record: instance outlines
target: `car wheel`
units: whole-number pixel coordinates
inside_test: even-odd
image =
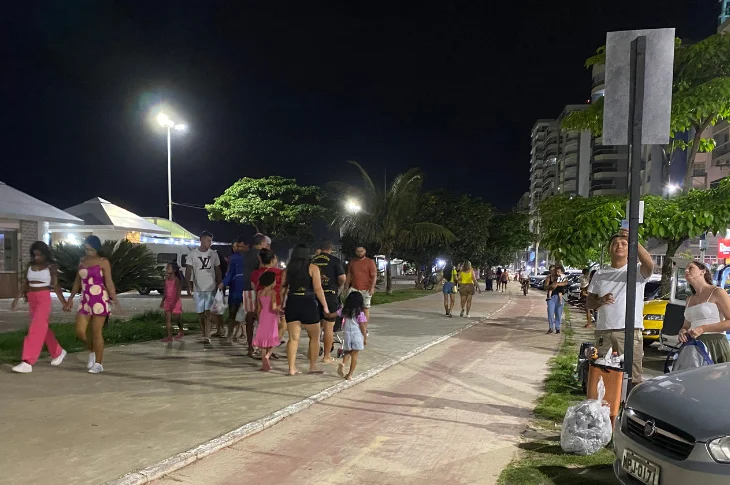
[[[142,295],[149,295],[151,291],[151,290],[147,288],[143,288],[138,290],[138,293]]]

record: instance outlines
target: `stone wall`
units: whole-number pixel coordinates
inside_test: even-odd
[[[22,267],[19,273],[23,273],[23,268],[25,268],[30,261],[30,246],[36,241],[41,239],[38,229],[38,222],[32,221],[20,221],[20,246],[19,248]]]

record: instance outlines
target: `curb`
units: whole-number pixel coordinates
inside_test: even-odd
[[[486,315],[478,321],[471,322],[452,332],[420,346],[403,355],[385,362],[368,370],[349,381],[343,381],[300,401],[285,407],[264,417],[244,425],[187,451],[178,454],[147,467],[127,474],[119,478],[106,482],[105,485],[140,485],[148,483],[191,464],[211,454],[224,448],[229,447],[246,438],[273,426],[285,418],[304,410],[313,405],[362,382],[394,366],[419,354],[476,325],[484,322],[507,307],[512,301],[512,295],[502,306]]]

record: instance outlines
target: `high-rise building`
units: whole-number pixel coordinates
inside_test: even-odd
[[[720,14],[718,18],[719,21],[718,24],[721,25],[730,18],[730,0],[720,0],[721,8]]]
[[[623,146],[603,146],[601,136],[593,137],[590,173],[590,195],[620,195],[628,192],[628,148]],[[593,80],[591,94],[591,98],[593,102],[604,95],[605,85],[605,69],[603,65],[595,65],[592,70],[592,76]]]
[[[589,186],[592,139],[589,131],[576,132],[564,130],[560,130],[559,147],[557,161],[558,183],[557,192],[563,194],[579,195],[586,197],[590,195]],[[570,113],[587,109],[589,105],[567,105],[558,118],[558,126],[562,125],[563,119]]]
[[[530,175],[530,210],[536,209],[539,204],[543,199],[543,194],[545,148],[548,127],[555,122],[555,120],[543,119],[537,121],[533,127],[531,132]]]

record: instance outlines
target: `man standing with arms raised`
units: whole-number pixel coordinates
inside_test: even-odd
[[[597,271],[589,285],[586,305],[589,310],[599,310],[596,324],[595,337],[599,354],[601,357],[611,348],[620,355],[624,353],[625,343],[625,325],[628,259],[628,231],[623,229],[611,238],[609,245],[610,250],[611,266]],[[638,249],[638,269],[635,282],[636,288],[634,348],[632,376],[634,384],[642,383],[643,340],[643,295],[646,282],[653,272],[653,262],[650,255],[640,243]]]
[[[333,245],[330,239],[322,239],[319,250],[312,260],[312,264],[318,266],[320,270],[321,282],[328,308],[331,313],[325,314],[320,303],[320,312],[321,324],[324,331],[324,345],[323,362],[330,363],[334,360],[330,355],[334,337],[334,328],[336,317],[336,313],[340,305],[339,293],[346,280],[345,272],[341,260],[332,254]]]
[[[253,342],[254,334],[254,326],[257,316],[257,301],[255,288],[252,284],[251,279],[252,273],[259,268],[260,263],[259,254],[261,249],[270,249],[271,239],[260,233],[253,236],[251,248],[249,251],[243,254],[243,269],[242,273],[243,285],[243,308],[246,313],[245,320],[245,325],[248,349],[248,357],[254,357],[254,351]]]
[[[377,270],[374,261],[366,256],[366,249],[362,246],[357,246],[355,253],[355,257],[349,262],[346,280],[346,286],[348,292],[357,291],[362,294],[364,302],[364,312],[368,322],[370,321],[369,312],[371,304],[371,299],[375,292],[375,288],[377,277]]]
[[[186,261],[185,281],[188,285],[192,276],[193,295],[202,333],[201,342],[210,344],[210,334],[212,325],[210,312],[215,296],[216,290],[221,280],[220,260],[216,251],[211,249],[213,235],[205,230],[200,236],[200,246],[188,255]],[[188,287],[188,295],[192,290]]]

